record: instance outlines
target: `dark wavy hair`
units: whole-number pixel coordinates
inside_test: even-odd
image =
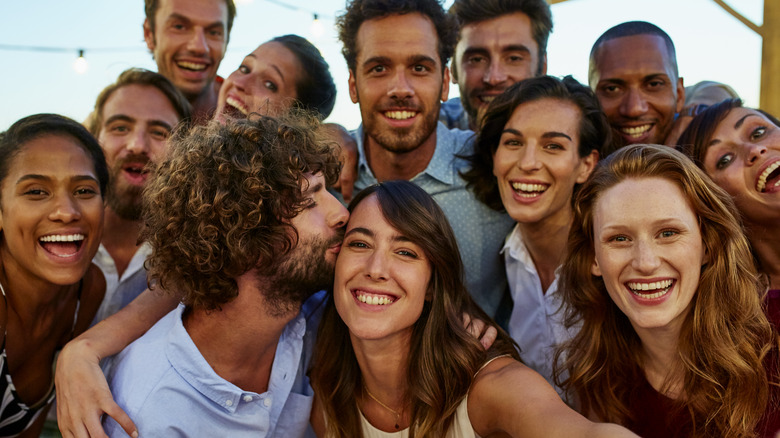
[[[458,28],[454,18],[445,12],[439,0],[350,0],[347,4],[345,13],[337,18],[336,23],[340,40],[343,45],[342,53],[350,70],[355,71],[357,58],[357,35],[360,27],[366,20],[377,19],[392,15],[399,15],[411,13],[419,13],[427,17],[433,22],[438,38],[438,52],[443,69],[447,64],[452,55],[457,38]]]
[[[544,0],[455,0],[448,12],[456,17],[459,27],[515,13],[523,13],[530,19],[532,36],[538,47],[538,62],[536,75],[541,75],[543,62],[546,57],[546,51],[548,40],[553,28],[552,14],[548,2]],[[457,76],[457,65],[454,61],[451,67],[453,71],[453,76]]]
[[[493,156],[497,149],[503,131],[516,108],[522,104],[543,99],[554,99],[572,103],[580,110],[581,115],[578,132],[579,154],[581,158],[596,150],[601,158],[614,150],[610,126],[592,90],[581,84],[570,76],[560,79],[550,76],[543,76],[524,80],[512,85],[492,102],[487,109],[476,138],[473,154],[465,157],[471,164],[471,168],[462,174],[468,186],[479,200],[494,210],[503,211],[504,209],[498,189],[497,180],[493,173]]]
[[[91,159],[94,166],[100,189],[101,197],[105,197],[109,176],[108,169],[103,151],[96,139],[84,126],[69,118],[56,114],[43,113],[24,117],[10,126],[7,131],[0,133],[0,186],[8,175],[9,167],[18,153],[23,149],[25,143],[45,135],[56,135],[67,136],[75,140],[87,153]]]
[[[247,120],[230,120],[224,125],[214,120],[189,132],[177,131],[170,141],[168,156],[155,170],[144,192],[145,223],[140,238],[152,244],[153,252],[145,265],[149,273],[150,286],[159,283],[165,290],[182,291],[185,305],[208,310],[215,309],[235,298],[238,292],[235,278],[254,268],[269,272],[295,245],[298,233],[288,222],[310,203],[302,194],[307,174],[322,173],[329,184],[337,178],[339,167],[336,155],[319,137],[319,123],[315,116],[293,112],[280,118],[258,117]]]
[[[682,327],[677,347],[677,364],[673,365],[683,376],[682,389],[685,399],[678,402],[677,407],[690,415],[694,437],[751,437],[769,402],[769,380],[763,363],[769,352],[776,347],[776,336],[763,310],[761,289],[748,244],[732,199],[686,157],[671,147],[657,145],[630,145],[620,149],[598,164],[591,176],[580,188],[574,204],[574,217],[558,289],[563,298],[567,327],[581,327],[579,331],[556,355],[555,379],[559,385],[576,395],[586,416],[594,414],[603,421],[625,424],[634,417],[627,404],[632,391],[644,377],[641,341],[627,318],[609,296],[603,278],[592,275],[591,270],[595,257],[593,220],[594,210],[601,194],[623,181],[633,178],[664,178],[679,187],[699,221],[707,262],[702,269],[699,284]],[[568,378],[564,379],[561,370],[567,370]]]
[[[407,384],[411,410],[410,437],[445,436],[459,403],[467,393],[476,372],[487,359],[507,354],[520,361],[516,346],[507,333],[500,329],[498,338],[488,352],[464,327],[460,317],[465,313],[484,321],[492,321],[474,302],[465,288],[463,268],[454,234],[443,212],[430,195],[413,183],[405,181],[390,181],[371,186],[358,193],[348,207],[351,213],[363,200],[375,195],[385,219],[405,237],[422,248],[431,266],[431,274],[426,295],[432,297],[430,301],[426,300],[421,316],[414,325],[410,348]],[[319,330],[312,370],[312,386],[323,402],[327,426],[327,436],[362,437],[359,415],[355,400],[361,396],[363,387],[361,371],[356,360],[348,329],[339,316],[331,298],[326,309]]]
[[[115,82],[109,85],[101,91],[97,98],[92,115],[89,119],[88,124],[88,128],[95,137],[99,136],[103,123],[103,109],[107,101],[113,93],[125,86],[134,85],[150,86],[155,88],[161,92],[169,101],[179,117],[180,123],[188,123],[191,116],[192,110],[190,103],[182,93],[175,87],[171,81],[161,74],[140,68],[129,68],[121,73]]]
[[[296,84],[296,91],[297,101],[303,109],[318,113],[323,120],[330,115],[335,104],[336,98],[336,87],[327,63],[319,51],[311,42],[297,35],[290,34],[273,38],[270,42],[278,42],[293,53],[302,67],[300,78]]]

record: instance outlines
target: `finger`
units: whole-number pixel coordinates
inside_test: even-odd
[[[463,324],[464,329],[471,331],[471,318],[469,314],[464,312],[462,315],[461,319]]]
[[[490,325],[487,328],[480,339],[480,342],[485,350],[488,350],[493,344],[497,338],[497,330],[494,326]]]
[[[136,427],[130,418],[115,402],[111,401],[105,409],[106,414],[115,420],[125,431],[129,435],[134,438],[138,438],[138,433]]]

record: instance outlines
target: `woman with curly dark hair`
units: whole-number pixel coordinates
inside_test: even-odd
[[[561,386],[573,393],[585,416],[624,425],[643,437],[772,437],[780,426],[778,403],[778,337],[762,308],[762,294],[748,244],[739,221],[739,215],[731,199],[685,156],[669,147],[653,145],[632,145],[620,149],[598,165],[589,179],[580,188],[574,203],[574,219],[561,275],[560,289],[567,310],[566,327],[579,327],[579,332],[566,345],[557,362],[569,377],[560,376]]]
[[[311,422],[320,437],[459,437],[494,436],[532,437],[633,436],[629,431],[615,425],[592,423],[566,406],[544,379],[520,362],[515,344],[502,329],[495,343],[486,351],[461,323],[463,313],[487,320],[487,316],[473,301],[463,285],[463,269],[455,237],[444,214],[433,199],[419,187],[407,181],[392,181],[372,186],[360,192],[350,204],[351,215],[337,262],[333,298],[327,306],[320,327],[312,371],[312,382],[316,400]]]
[[[541,374],[551,383],[554,348],[570,336],[563,329],[559,310],[558,277],[557,270],[563,259],[566,239],[572,218],[571,200],[577,186],[585,181],[601,155],[608,153],[611,139],[609,125],[593,92],[570,77],[561,79],[545,76],[522,81],[512,86],[492,102],[485,115],[476,142],[474,155],[470,157],[472,169],[463,175],[479,199],[493,209],[506,212],[518,223],[507,238],[503,251],[509,285],[514,304],[508,327],[509,334],[519,344],[523,362]]]

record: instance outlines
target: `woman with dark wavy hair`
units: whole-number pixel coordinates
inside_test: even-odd
[[[54,399],[54,364],[58,353],[65,343],[88,328],[105,293],[105,278],[92,260],[99,246],[103,229],[104,195],[108,178],[108,170],[102,150],[92,135],[77,122],[57,114],[37,114],[20,119],[0,134],[0,296],[0,394],[0,437],[38,436]]]
[[[643,437],[739,437],[773,436],[780,426],[777,392],[777,335],[762,308],[762,294],[747,241],[740,226],[739,215],[730,197],[683,155],[669,147],[653,145],[633,145],[619,149],[599,165],[577,194],[565,261],[562,268],[560,289],[567,309],[566,326],[581,328],[558,356],[559,369],[568,372],[559,384],[574,394],[585,416],[622,424]]]
[[[536,373],[521,363],[513,342],[503,330],[487,352],[463,326],[460,316],[465,313],[484,320],[489,318],[471,299],[463,284],[463,269],[454,235],[442,211],[431,197],[412,182],[394,181],[372,186],[359,193],[350,205],[351,215],[336,266],[334,291],[321,322],[311,376],[315,395],[312,423],[319,436],[338,437],[416,437],[533,436],[634,436],[616,425],[592,423],[566,406],[551,387]]]
[[[610,152],[610,127],[593,92],[570,77],[559,79],[547,76],[525,80],[514,85],[494,100],[488,108],[476,140],[475,153],[470,159],[473,168],[463,175],[479,199],[491,208],[508,213],[517,223],[507,238],[503,251],[509,285],[514,304],[508,327],[510,335],[520,345],[522,360],[552,383],[552,373],[554,348],[570,336],[562,327],[557,270],[563,259],[566,239],[572,218],[571,200],[577,186],[585,181],[601,155]]]
[[[730,99],[710,107],[693,119],[679,141],[683,151],[721,187],[732,196],[737,207],[741,214],[759,271],[762,275],[771,295],[780,297],[780,204],[780,120],[760,110],[743,107],[740,99]],[[780,309],[769,309],[773,311],[780,313]]]

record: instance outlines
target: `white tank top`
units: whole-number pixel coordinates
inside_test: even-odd
[[[479,438],[472,427],[468,415],[467,404],[468,394],[459,405],[454,416],[453,421],[446,435],[446,438]],[[409,433],[408,428],[397,432],[385,432],[376,428],[363,416],[361,411],[360,416],[364,438],[407,438]]]

